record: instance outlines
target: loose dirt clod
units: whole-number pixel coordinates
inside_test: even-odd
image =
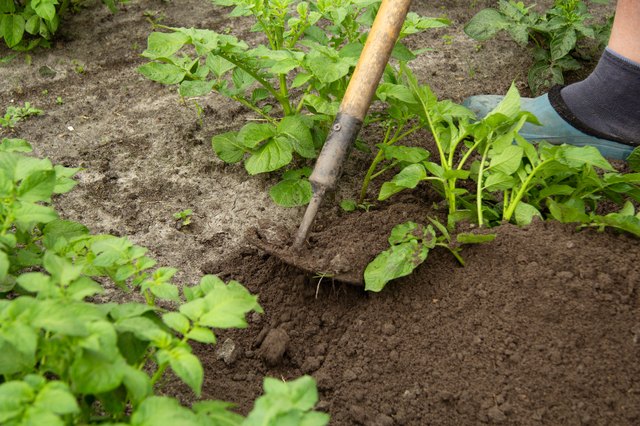
[[[269,331],[260,347],[260,356],[268,366],[276,366],[280,364],[289,344],[290,338],[285,330],[277,328]]]

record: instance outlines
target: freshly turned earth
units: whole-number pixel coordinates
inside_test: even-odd
[[[251,314],[249,329],[219,332],[219,347],[196,346],[206,370],[203,397],[232,401],[246,414],[259,394],[264,375],[288,379],[311,373],[321,390],[318,408],[331,414],[332,424],[396,425],[506,423],[640,425],[640,241],[632,237],[593,230],[576,231],[575,226],[538,222],[524,229],[508,224],[498,227],[495,242],[463,249],[464,269],[445,250],[435,250],[412,276],[393,282],[380,294],[366,294],[362,288],[331,280],[330,265],[360,269],[385,245],[389,230],[397,223],[443,215],[439,198],[426,187],[378,205],[369,212],[344,213],[334,206],[343,198],[355,198],[369,157],[356,151],[348,163],[335,199],[325,201],[302,257],[314,274],[301,271],[258,249],[245,236],[254,227],[265,233],[275,226],[292,233],[296,230],[304,210],[275,207],[266,192],[276,178],[248,176],[241,166],[224,164],[211,153],[210,136],[235,129],[253,117],[250,112],[215,94],[197,100],[204,107],[203,125],[199,126],[193,103],[182,104],[173,88],[152,83],[136,73],[150,28],[145,13],[170,26],[197,26],[230,31],[255,43],[261,35],[248,32],[246,22],[230,21],[220,9],[203,0],[134,0],[120,13],[112,15],[96,1],[82,14],[70,17],[53,49],[33,52],[31,65],[21,56],[0,67],[0,107],[29,101],[46,113],[19,124],[11,136],[25,138],[34,145],[36,155],[49,157],[56,163],[82,168],[76,190],[55,200],[63,217],[85,223],[94,231],[126,236],[147,247],[162,265],[180,267],[182,282],[194,282],[205,272],[240,281],[259,296],[265,315]],[[457,100],[476,93],[504,93],[514,79],[525,96],[529,54],[504,37],[481,44],[465,37],[461,27],[477,11],[495,1],[414,1],[414,11],[430,16],[449,15],[453,26],[410,39],[411,46],[432,48],[413,64],[416,74],[440,96]],[[164,393],[177,395],[187,404],[196,397],[175,378],[164,383]],[[191,226],[179,227],[171,214],[187,208],[194,210]],[[373,147],[381,135],[376,129],[365,129],[361,137]],[[429,136],[423,132],[410,143],[430,147]],[[596,9],[599,17],[611,12],[612,5]],[[119,301],[124,297],[113,288],[107,296]],[[85,73],[74,72],[74,61],[84,64]],[[0,58],[11,53],[0,47]],[[375,199],[376,182],[369,195]]]

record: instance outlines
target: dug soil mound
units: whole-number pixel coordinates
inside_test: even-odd
[[[378,295],[331,279],[333,263],[358,269],[385,246],[390,227],[406,220],[424,221],[437,200],[419,192],[380,208],[348,215],[325,203],[311,234],[311,245],[296,262],[313,261],[312,274],[291,266],[255,247],[244,237],[249,230],[270,223],[295,232],[304,210],[275,207],[266,190],[277,181],[272,177],[249,177],[242,166],[224,164],[211,152],[210,136],[237,129],[254,115],[215,93],[198,100],[202,116],[191,101],[182,103],[174,89],[145,80],[137,71],[151,26],[148,18],[169,26],[200,27],[226,31],[255,42],[261,34],[249,33],[247,22],[227,18],[224,10],[204,0],[133,0],[120,13],[113,15],[97,1],[65,22],[53,48],[21,56],[0,67],[0,107],[27,102],[45,111],[43,115],[23,122],[2,137],[21,137],[34,144],[35,154],[66,166],[83,167],[76,190],[55,200],[62,217],[87,224],[94,231],[127,236],[148,249],[161,265],[180,267],[179,279],[193,283],[205,272],[240,281],[259,296],[265,315],[251,315],[248,329],[220,332],[218,346],[199,346],[196,350],[206,368],[203,397],[233,401],[246,414],[261,391],[264,375],[288,379],[309,373],[317,379],[320,392],[319,409],[329,412],[335,425],[397,425],[505,423],[516,424],[640,424],[640,242],[630,237],[550,223],[535,223],[526,229],[508,225],[497,228],[498,237],[493,243],[464,248],[465,269],[445,250],[434,250],[412,276],[391,283]],[[427,16],[449,15],[452,27],[426,33],[409,41],[413,48],[429,48],[412,66],[422,82],[430,84],[439,96],[456,100],[478,93],[505,93],[514,79],[526,95],[526,77],[531,55],[505,37],[481,44],[466,37],[461,29],[474,13],[495,1],[414,1],[413,10]],[[355,198],[367,166],[362,157],[351,156],[336,199]],[[176,380],[164,383],[164,391],[191,403],[196,397]],[[192,224],[182,227],[171,216],[182,209],[193,209]],[[366,128],[362,137],[371,147],[380,141]],[[11,53],[0,46],[0,58]]]

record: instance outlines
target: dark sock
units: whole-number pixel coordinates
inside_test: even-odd
[[[607,48],[603,54],[597,66],[590,76],[582,81],[565,87],[561,89],[552,90],[549,94],[550,102],[559,115],[579,130],[590,135],[635,146],[640,145],[640,64],[626,58]]]

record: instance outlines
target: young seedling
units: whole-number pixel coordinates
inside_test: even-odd
[[[187,226],[191,224],[191,218],[193,213],[192,209],[187,209],[180,211],[173,214],[173,218],[177,221],[180,221],[181,228]]]
[[[4,117],[0,117],[0,128],[14,128],[16,124],[20,121],[29,117],[34,116],[41,115],[44,111],[31,106],[30,102],[25,102],[24,106],[20,107],[11,106],[7,107]]]

